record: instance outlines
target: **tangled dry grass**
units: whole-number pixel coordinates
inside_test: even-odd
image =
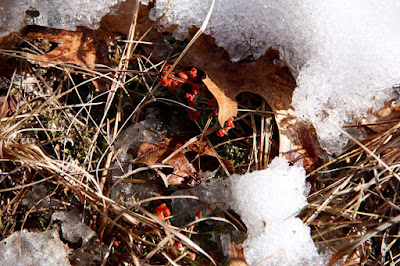
[[[192,196],[171,196],[172,191],[163,190],[166,196],[159,195],[140,200],[117,200],[109,195],[111,190],[119,182],[146,183],[159,183],[161,188],[164,183],[153,174],[151,180],[128,178],[124,180],[114,180],[111,172],[116,169],[124,169],[125,165],[118,164],[118,152],[114,145],[121,132],[134,120],[139,120],[146,106],[154,102],[166,100],[155,94],[159,87],[160,73],[166,61],[153,64],[149,58],[137,57],[132,63],[132,53],[140,51],[138,43],[133,41],[138,12],[134,12],[130,33],[125,44],[118,48],[118,67],[109,71],[88,69],[72,64],[49,64],[45,62],[27,60],[29,53],[43,53],[42,48],[23,39],[15,45],[22,50],[1,50],[2,55],[8,60],[18,64],[11,76],[5,75],[2,81],[2,97],[0,129],[0,184],[1,218],[0,223],[2,239],[20,230],[41,231],[53,228],[52,214],[61,211],[74,211],[79,213],[80,220],[96,233],[96,244],[101,247],[96,255],[90,257],[92,263],[100,265],[192,264],[201,265],[218,262],[221,258],[192,241],[196,234],[202,234],[193,226],[208,220],[233,224],[229,220],[240,222],[223,209],[222,216],[198,218],[179,227],[170,222],[173,216],[164,219],[157,214],[154,207],[177,198],[202,200]],[[212,149],[224,152],[226,145],[242,141],[252,157],[243,161],[244,156],[231,153],[237,160],[235,167],[246,169],[251,167],[260,168],[269,161],[267,148],[271,145],[270,135],[264,134],[261,150],[257,154],[258,130],[254,125],[262,121],[266,133],[271,126],[271,115],[265,113],[265,102],[260,110],[248,103],[242,107],[252,110],[244,110],[240,120],[251,129],[247,132],[239,126],[241,133],[235,138],[215,146]],[[108,80],[110,87],[106,92],[97,91],[95,86],[100,79]],[[91,249],[83,244],[67,242],[71,254],[78,249]],[[72,264],[85,264],[84,258],[74,255],[69,258]],[[152,171],[157,167],[139,167],[133,172]],[[196,139],[205,138],[205,129],[201,128]],[[209,203],[205,200],[198,205],[207,207]],[[170,99],[179,106],[184,104]],[[261,114],[261,120],[254,117]],[[223,217],[224,211],[229,219]],[[30,49],[25,49],[27,42]],[[250,96],[245,100],[249,103]]]
[[[349,151],[338,157],[308,175],[316,175],[318,188],[316,192],[309,196],[309,204],[304,219],[307,224],[312,225],[313,237],[316,243],[328,244],[336,252],[331,261],[335,261],[347,255],[347,264],[388,265],[397,265],[400,260],[400,250],[397,242],[399,233],[399,200],[398,192],[400,179],[398,174],[399,166],[399,158],[398,145],[400,138],[398,131],[400,124],[395,124],[387,130],[361,142],[357,141],[345,132],[354,142],[354,146]]]
[[[3,78],[0,85],[4,103],[0,106],[0,229],[1,239],[23,228],[39,231],[52,227],[51,215],[56,211],[80,210],[83,222],[96,232],[98,244],[101,248],[96,265],[142,265],[165,264],[205,265],[211,263],[228,264],[229,259],[219,257],[192,240],[195,235],[212,236],[191,227],[211,218],[227,224],[241,224],[235,215],[221,209],[220,217],[208,217],[191,221],[179,227],[170,222],[171,216],[164,221],[154,210],[156,205],[179,197],[200,200],[198,205],[207,206],[207,200],[189,196],[171,196],[172,192],[136,201],[119,201],[109,195],[116,182],[110,175],[113,170],[125,167],[115,163],[118,159],[118,152],[115,148],[115,141],[133,118],[137,121],[148,104],[163,100],[161,95],[157,95],[161,71],[167,60],[181,58],[184,51],[161,62],[153,63],[150,57],[138,57],[132,62],[132,53],[140,51],[140,45],[134,39],[138,12],[134,12],[129,36],[125,45],[120,47],[117,68],[106,71],[89,69],[67,64],[58,64],[51,67],[41,67],[39,63],[26,60],[26,52],[1,50],[2,54],[19,64],[11,75]],[[399,158],[400,124],[396,124],[388,130],[360,143],[356,141],[349,151],[309,174],[313,186],[308,206],[300,215],[311,228],[314,242],[332,249],[335,253],[332,261],[346,257],[347,264],[396,265],[400,260],[400,249],[397,241],[399,234]],[[235,169],[263,169],[278,151],[276,131],[272,130],[274,120],[264,103],[251,103],[254,98],[243,96],[242,115],[238,119],[249,127],[237,129],[235,137],[221,143],[208,142],[217,153],[226,150],[225,145],[241,141],[249,152],[236,158]],[[104,92],[97,91],[91,82],[106,78],[110,83],[110,89]],[[163,183],[162,179],[155,181],[131,178],[130,183]],[[198,131],[197,139],[204,139],[207,126]],[[143,167],[136,171],[151,171],[150,167]],[[190,253],[195,253],[199,256],[194,260]],[[77,248],[75,244],[68,243],[71,249]],[[72,262],[77,264],[81,262],[78,257]],[[32,204],[25,203],[23,199],[28,199]],[[231,154],[231,159],[238,154]]]

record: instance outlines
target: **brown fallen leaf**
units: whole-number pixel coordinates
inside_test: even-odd
[[[220,89],[218,87],[209,77],[204,77],[203,82],[211,93],[213,94],[217,101],[219,109],[218,112],[218,120],[220,124],[221,127],[224,127],[224,123],[229,117],[236,116],[238,111],[238,105],[236,101],[226,96],[224,92]]]
[[[150,166],[155,165],[166,164],[173,167],[173,172],[167,176],[168,184],[171,185],[184,185],[192,188],[201,182],[201,178],[195,168],[186,157],[184,153],[191,151],[199,154],[200,155],[206,155],[216,157],[216,156],[208,146],[207,142],[195,140],[191,144],[187,145],[183,139],[178,137],[174,137],[157,143],[142,143],[139,149],[135,163],[142,163]],[[227,167],[231,169],[233,168],[232,164],[227,160],[222,160]],[[172,158],[170,154],[174,154]]]
[[[11,115],[19,108],[24,105],[25,105],[25,102],[22,100],[20,100],[16,97],[18,96],[11,96],[7,97],[3,96],[1,97],[0,98],[0,118],[7,117]]]
[[[181,62],[183,65],[193,65],[198,67],[206,72],[210,80],[214,82],[215,86],[221,90],[225,95],[235,102],[235,97],[242,92],[251,92],[259,95],[264,98],[273,110],[280,109],[280,110],[290,108],[291,102],[291,96],[296,84],[288,68],[282,66],[283,62],[279,58],[279,54],[276,50],[268,49],[263,57],[257,60],[249,62],[237,63],[231,62],[228,53],[222,48],[216,46],[214,39],[207,35],[202,35],[193,45]]]
[[[325,152],[320,148],[312,126],[301,123],[297,118],[295,111],[291,107],[292,94],[296,84],[289,70],[279,58],[278,50],[268,49],[264,56],[255,61],[234,63],[230,61],[228,53],[222,48],[218,47],[212,37],[203,34],[196,41],[179,64],[190,66],[194,66],[205,71],[208,77],[205,81],[221,106],[219,111],[222,115],[219,119],[220,124],[224,124],[225,120],[236,112],[235,97],[242,92],[251,92],[261,96],[269,105],[276,115],[275,117],[279,132],[280,139],[279,148],[280,154],[297,165],[301,165],[310,170],[320,164],[327,157]],[[55,43],[60,43],[58,47],[46,55],[40,56],[36,59],[51,60],[73,63],[81,66],[92,67],[99,61],[102,54],[95,54],[93,48],[95,43],[102,43],[103,38],[97,39],[93,36],[102,35],[95,31],[92,35],[79,30],[70,36],[66,32],[59,37],[55,33],[49,35]],[[154,45],[144,45],[143,49],[152,55],[153,59],[160,58],[165,59],[168,51],[165,47],[163,34],[157,31],[158,27],[148,30],[155,23],[148,18],[151,5],[145,6],[141,5],[139,11],[139,17],[136,29],[137,37],[147,34],[143,41],[150,41]],[[100,31],[104,33],[108,31],[123,34],[127,34],[130,25],[131,15],[131,7],[136,0],[128,0],[123,2],[115,15],[108,15],[102,19]],[[74,46],[78,51],[63,46],[73,39]],[[100,50],[101,51],[107,54],[106,50]],[[66,54],[71,53],[71,57]]]
[[[150,166],[153,165],[161,164],[163,160],[173,152],[178,149],[183,145],[179,143],[174,143],[173,141],[167,140],[162,142],[156,143],[143,143],[140,147],[138,153],[138,159],[134,162],[146,164]],[[174,156],[168,160],[167,164],[172,166],[174,170],[173,173],[167,176],[169,186],[170,185],[178,185],[182,184],[185,180],[189,179],[195,180],[197,175],[196,170],[192,164],[188,160],[185,156],[183,151],[178,153]]]
[[[112,66],[113,62],[109,59],[108,46],[110,39],[109,34],[101,30],[94,30],[83,28],[79,28],[75,31],[70,31],[59,29],[55,29],[39,27],[33,27],[23,38],[29,41],[37,40],[46,43],[51,43],[56,45],[55,49],[49,51],[42,54],[35,54],[31,53],[27,54],[27,59],[44,67],[50,67],[59,64],[73,64],[86,69],[95,69],[97,64]],[[108,88],[109,81],[100,78],[98,79],[94,79],[92,82],[98,91],[106,91]]]
[[[265,55],[256,61],[235,63],[231,61],[228,54],[224,49],[217,46],[213,38],[207,35],[202,35],[193,45],[186,56],[182,59],[181,63],[190,66],[195,66],[206,72],[207,76],[204,81],[205,84],[217,99],[219,106],[219,113],[223,115],[218,119],[222,126],[229,116],[236,116],[237,108],[235,97],[243,92],[252,92],[262,97],[269,105],[274,112],[279,132],[280,139],[279,148],[280,154],[293,163],[311,169],[321,164],[326,157],[326,153],[320,148],[314,129],[311,125],[307,125],[298,120],[295,110],[291,106],[292,93],[296,85],[295,81],[289,70],[279,58],[279,52],[270,48],[266,51]]]
[[[28,40],[43,40],[57,44],[56,48],[44,54],[28,54],[27,58],[35,61],[44,66],[51,66],[55,64],[74,64],[85,68],[94,69],[97,63],[101,63],[109,65],[112,64],[108,58],[108,48],[106,40],[96,38],[93,30],[79,29],[76,31],[69,31],[57,29],[38,28],[30,32],[24,37]]]
[[[311,170],[321,164],[327,157],[326,153],[320,148],[315,131],[311,125],[304,124],[298,120],[295,111],[291,107],[292,94],[296,84],[289,70],[280,59],[278,51],[270,49],[257,61],[232,63],[228,54],[223,48],[218,47],[212,37],[204,34],[199,37],[180,62],[181,65],[192,66],[199,68],[207,74],[204,83],[216,98],[219,105],[219,122],[222,126],[226,119],[232,116],[236,116],[237,110],[236,96],[242,92],[251,92],[261,96],[276,114],[275,118],[277,123],[280,137],[279,149],[281,154],[288,160]],[[164,60],[167,56],[169,51],[165,49],[165,45],[158,45],[164,42],[165,37],[158,30],[160,26],[154,26],[154,21],[149,20],[149,13],[152,6],[146,6],[140,5],[139,16],[136,32],[138,37],[147,34],[143,40],[158,44],[150,46],[146,45],[142,48],[155,59]],[[136,0],[128,0],[122,3],[116,15],[109,15],[102,19],[102,26],[112,31],[117,31],[124,35],[128,32],[130,15],[128,7]],[[164,29],[171,33],[175,28]],[[192,28],[191,33],[197,32]]]
[[[364,124],[375,133],[381,133],[388,130],[394,126],[399,122],[400,118],[400,110],[396,108],[391,109],[387,107],[385,107],[374,114],[370,114],[369,117],[367,117],[366,121],[362,121],[358,122],[362,125]],[[368,134],[371,135],[373,134]]]
[[[264,56],[255,61],[232,63],[228,54],[223,48],[217,46],[213,38],[203,34],[195,42],[180,62],[181,65],[197,67],[204,71],[207,75],[204,83],[217,99],[219,106],[219,122],[222,126],[228,117],[236,115],[237,109],[235,97],[242,92],[251,92],[261,96],[276,114],[276,120],[280,137],[279,152],[287,159],[297,165],[301,165],[310,170],[318,166],[327,159],[327,154],[321,149],[312,126],[304,124],[298,120],[295,111],[291,106],[292,93],[296,85],[295,81],[285,63],[280,60],[278,51],[269,48]],[[165,36],[157,30],[161,27],[149,19],[149,13],[152,6],[146,6],[140,5],[139,16],[136,32],[138,37],[147,34],[142,40],[151,42],[156,45],[146,45],[142,48],[155,59],[164,60],[167,56],[169,51],[163,46]],[[111,31],[126,34],[129,29],[131,15],[128,7],[136,0],[128,0],[122,3],[116,15],[106,16],[102,21],[102,25]],[[171,27],[164,30],[171,33],[176,27]],[[195,33],[197,29],[191,28],[191,34]]]
[[[243,248],[238,248],[234,242],[231,242],[229,245],[229,249],[230,265],[233,266],[248,266],[248,265],[245,260]]]
[[[150,3],[149,5],[140,5],[137,23],[135,30],[136,40],[143,40],[149,43],[145,45],[141,45],[141,49],[145,50],[148,54],[152,54],[156,57],[150,57],[155,61],[165,60],[170,52],[165,41],[165,34],[156,30],[160,28],[154,21],[150,20],[149,15],[151,8],[154,6]],[[136,0],[127,0],[120,3],[119,8],[103,17],[100,23],[100,31],[107,32],[117,33],[123,36],[128,34],[130,29],[132,17],[132,8],[135,4]]]

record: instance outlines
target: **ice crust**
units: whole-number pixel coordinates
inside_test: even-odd
[[[324,257],[319,255],[310,235],[310,230],[296,215],[307,204],[306,195],[310,191],[305,181],[305,170],[299,167],[289,166],[288,161],[282,158],[275,158],[266,170],[256,171],[243,175],[231,175],[228,180],[214,180],[191,189],[181,194],[191,194],[211,202],[225,202],[229,207],[237,212],[248,229],[248,237],[243,244],[246,262],[251,266],[263,262],[259,265],[325,265]],[[188,206],[182,205],[183,199],[173,204],[173,212],[178,207],[185,209],[192,208],[190,200]]]
[[[57,220],[63,223],[61,225],[62,237],[66,240],[72,243],[77,243],[81,238],[84,245],[97,234],[85,224],[81,220],[78,216],[71,212],[56,212],[51,216],[52,220]]]
[[[67,1],[61,0],[46,0],[26,1],[2,0],[0,3],[0,37],[4,36],[11,32],[18,32],[24,25],[36,25],[69,30],[75,30],[77,26],[85,26],[91,28],[97,28],[102,17],[110,12],[111,8],[125,0],[98,0],[94,1],[88,0],[71,0]]]
[[[400,2],[396,0],[343,0],[329,1],[307,0],[298,1],[282,0],[278,1],[256,0],[251,1],[243,0],[232,1],[218,0],[215,4],[214,11],[205,33],[214,36],[217,45],[226,48],[234,62],[244,58],[258,58],[271,46],[279,50],[282,56],[291,66],[298,85],[293,96],[293,105],[302,120],[312,122],[316,128],[322,147],[331,153],[339,153],[347,142],[337,128],[361,118],[366,112],[383,107],[384,102],[399,96],[392,88],[400,82],[400,33]],[[186,36],[188,27],[194,25],[199,27],[203,22],[211,4],[211,0],[195,1],[171,0],[166,19],[167,24],[175,24],[180,25],[174,34],[178,39]],[[150,18],[155,19],[165,12],[168,0],[156,0]]]
[[[41,233],[29,232],[26,230],[22,230],[14,233],[0,242],[0,265],[11,265],[28,266],[32,265],[51,266],[55,265],[62,266],[71,265],[68,259],[68,254],[66,248],[55,230],[49,230]],[[21,247],[21,256],[19,248],[19,247]]]
[[[52,220],[57,222],[55,227],[59,229],[58,224],[61,224],[61,235],[62,239],[67,241],[75,246],[79,244],[79,248],[76,248],[69,253],[69,259],[72,265],[98,265],[103,260],[101,255],[108,251],[105,246],[101,251],[101,244],[95,232],[88,226],[82,222],[82,214],[80,214],[79,210],[72,210],[67,212],[65,211],[54,212],[51,217]]]

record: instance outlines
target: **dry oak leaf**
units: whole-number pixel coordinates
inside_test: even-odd
[[[231,242],[229,245],[229,249],[230,265],[233,266],[248,266],[247,262],[246,264],[243,248],[238,248],[234,242]]]
[[[7,97],[5,96],[1,96],[0,99],[0,118],[8,117],[10,116],[20,108],[26,104],[25,101],[21,100],[16,96],[11,96]]]
[[[317,140],[315,131],[310,125],[306,125],[298,120],[295,111],[291,107],[292,94],[296,85],[293,77],[284,62],[280,60],[278,51],[270,49],[257,61],[233,63],[225,50],[215,44],[215,40],[211,36],[202,34],[195,42],[180,62],[181,65],[192,66],[202,69],[207,75],[204,83],[216,98],[219,105],[219,121],[222,126],[229,116],[236,116],[237,108],[235,97],[242,92],[252,92],[262,97],[276,114],[275,119],[278,127],[280,139],[279,148],[280,154],[290,161],[297,165],[301,165],[310,170],[316,167],[326,159],[326,153],[321,149]],[[115,14],[105,16],[101,22],[102,27],[112,32],[116,31],[126,35],[129,30],[131,15],[129,7],[137,0],[128,0],[123,3]],[[146,35],[143,40],[159,44],[164,42],[165,37],[158,29],[154,22],[149,19],[150,5],[146,6],[140,5],[138,23],[135,31],[138,37]],[[143,49],[155,59],[162,60],[166,58],[169,52],[165,45],[143,46]],[[171,27],[165,29],[171,33],[175,28]],[[193,36],[196,29],[192,27],[191,33]]]
[[[140,4],[137,22],[135,29],[135,39],[149,42],[141,47],[147,54],[152,54],[152,61],[161,61],[168,57],[170,51],[165,42],[166,36],[161,32],[157,31],[158,27],[154,21],[150,20],[149,14],[154,4],[150,3],[147,5]],[[132,8],[135,4],[136,0],[127,0],[122,2],[121,2],[117,10],[114,10],[102,18],[100,25],[100,30],[117,33],[123,36],[128,35],[131,26],[132,18]]]
[[[139,149],[137,160],[134,161],[137,163],[142,163],[150,166],[154,165],[158,165],[173,152],[178,149],[183,145],[179,143],[170,142],[172,141],[167,140],[162,142],[156,143],[142,143]],[[192,177],[195,178],[197,174],[196,170],[192,164],[188,160],[185,156],[183,149],[165,163],[173,167],[173,172],[167,176],[168,184],[171,185],[180,185],[186,180]]]
[[[323,161],[326,157],[326,153],[320,148],[314,129],[310,125],[306,125],[298,120],[295,111],[291,107],[292,94],[296,84],[289,70],[279,58],[279,54],[276,50],[270,49],[257,61],[232,63],[226,50],[217,46],[214,39],[210,36],[202,34],[196,41],[179,64],[198,67],[207,73],[205,84],[217,99],[221,116],[218,120],[222,126],[229,116],[236,116],[237,108],[235,97],[242,92],[250,92],[260,95],[270,106],[275,113],[275,117],[279,132],[280,138],[279,148],[280,152],[286,159],[311,170]],[[131,15],[130,8],[136,0],[128,0],[123,3],[115,14],[104,17],[101,23],[102,27],[112,32],[118,32],[126,35],[129,30]],[[140,5],[139,16],[136,30],[137,38],[146,34],[143,40],[155,43],[163,43],[165,36],[157,30],[154,22],[149,19],[149,13],[152,6],[146,6]],[[169,52],[164,45],[143,46],[143,49],[153,56],[151,57],[162,60],[167,57]],[[165,29],[172,33],[174,27]],[[192,33],[196,30],[192,28]]]
[[[219,109],[218,110],[218,120],[221,127],[223,128],[225,122],[229,117],[236,116],[238,111],[238,106],[237,102],[226,95],[207,75],[203,80],[203,82],[216,99],[218,104]]]
[[[52,66],[55,64],[74,64],[85,68],[94,69],[97,63],[101,63],[110,65],[110,61],[108,58],[108,48],[106,38],[97,38],[95,32],[96,31],[79,28],[77,31],[70,31],[58,29],[38,28],[26,34],[25,38],[29,40],[43,40],[58,44],[56,48],[46,53],[37,55],[35,54],[28,54],[27,58],[36,62],[45,67]]]
[[[201,182],[201,180],[195,168],[186,157],[185,153],[190,151],[198,153],[200,155],[207,155],[217,157],[208,146],[207,142],[197,140],[183,148],[185,141],[181,138],[176,136],[157,143],[142,143],[139,149],[135,163],[142,163],[151,166],[160,164],[173,153],[177,153],[164,163],[173,167],[173,172],[167,176],[168,184],[171,185],[184,185],[189,187],[193,187]],[[232,164],[227,160],[222,160],[228,168],[233,168]]]
[[[229,55],[224,49],[217,46],[214,39],[210,36],[202,34],[196,41],[185,56],[180,63],[189,66],[195,66],[203,70],[207,76],[204,81],[205,84],[216,98],[219,105],[219,113],[223,115],[219,119],[220,124],[223,125],[228,117],[232,116],[236,116],[237,108],[235,97],[243,92],[251,92],[260,96],[266,101],[274,112],[280,138],[279,147],[280,154],[290,161],[297,165],[300,165],[311,170],[321,164],[326,159],[326,153],[321,149],[316,137],[315,131],[311,125],[307,125],[299,121],[294,110],[291,106],[292,93],[296,85],[295,81],[289,69],[279,57],[279,52],[271,48],[266,51],[265,55],[257,60],[249,62],[231,62]]]

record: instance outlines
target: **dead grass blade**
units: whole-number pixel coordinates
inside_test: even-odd
[[[334,265],[334,262],[335,263],[346,255],[352,252],[366,241],[370,239],[379,233],[392,226],[399,223],[400,221],[400,215],[397,215],[397,216],[381,224],[363,236],[352,242],[334,254],[329,261],[329,266]]]
[[[340,131],[355,144],[348,152],[334,159],[312,173],[308,176],[316,176],[315,184],[316,188],[309,198],[308,209],[303,211],[304,219],[312,228],[313,239],[319,243],[328,243],[335,252],[330,261],[330,266],[342,258],[350,263],[384,264],[392,260],[392,254],[398,254],[400,250],[393,242],[399,229],[400,213],[399,204],[400,200],[398,189],[400,182],[398,178],[400,154],[397,148],[400,140],[399,122],[395,126],[368,139],[363,141],[356,140],[343,130]]]

